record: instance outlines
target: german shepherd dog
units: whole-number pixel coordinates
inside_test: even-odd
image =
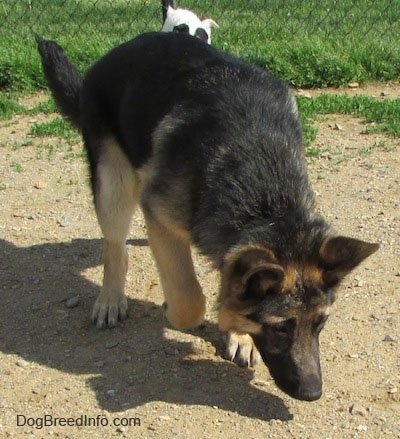
[[[304,154],[301,125],[296,104],[286,83],[262,69],[242,62],[191,36],[179,33],[147,33],[115,48],[95,63],[82,79],[57,43],[38,38],[38,45],[49,86],[61,113],[82,133],[89,160],[95,208],[104,239],[104,277],[102,289],[94,305],[92,318],[99,328],[115,325],[127,316],[127,301],[124,290],[128,259],[125,243],[135,205],[139,204],[144,212],[150,246],[157,265],[166,302],[166,317],[174,328],[194,328],[204,320],[205,298],[195,274],[191,253],[191,243],[210,259],[221,274],[219,302],[219,328],[227,333],[227,356],[241,365],[254,365],[262,357],[277,385],[294,398],[311,401],[321,397],[322,385],[319,355],[319,334],[326,321],[338,286],[345,275],[378,249],[378,245],[335,234],[327,223],[315,211],[315,198],[309,182]]]

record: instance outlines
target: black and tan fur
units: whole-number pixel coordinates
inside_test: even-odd
[[[261,356],[281,389],[296,398],[307,400],[319,399],[322,390],[318,338],[335,297],[335,291],[343,277],[377,249],[378,245],[336,235],[325,221],[314,210],[314,195],[309,183],[304,156],[301,127],[295,102],[286,84],[262,69],[243,63],[192,37],[174,33],[152,33],[143,35],[114,49],[94,64],[82,80],[57,43],[39,39],[39,49],[48,82],[60,110],[82,133],[89,158],[96,211],[104,237],[104,283],[91,315],[98,327],[113,326],[127,315],[127,302],[124,291],[127,262],[125,243],[135,205],[139,204],[144,212],[150,245],[158,268],[167,305],[166,316],[174,327],[187,328],[199,325],[205,316],[205,298],[194,271],[191,253],[192,244],[209,257],[221,273],[221,288],[219,302],[219,327],[228,333],[227,356],[241,364],[254,364]]]

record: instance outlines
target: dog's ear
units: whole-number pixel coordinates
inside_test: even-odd
[[[205,28],[211,30],[212,27],[217,28],[219,28],[219,26],[213,19],[209,18],[202,20],[202,23]]]
[[[206,31],[202,28],[197,28],[195,32],[194,36],[202,40],[207,43],[209,39],[209,36]]]
[[[219,28],[219,26],[215,21],[210,18],[201,21],[203,28],[204,26],[204,34],[208,35],[207,36],[206,40],[205,37],[205,35],[200,35],[200,38],[204,40],[206,42],[210,44],[211,44],[211,28]]]
[[[352,238],[341,236],[327,237],[322,244],[319,251],[320,263],[323,269],[323,280],[326,285],[332,287],[336,285],[341,281],[343,277],[349,273],[365,259],[378,250],[379,245],[374,243],[369,243]]]
[[[250,301],[260,301],[267,294],[278,290],[284,277],[284,272],[283,267],[279,265],[272,251],[263,247],[255,246],[247,246],[234,251],[228,258],[223,274],[223,296],[229,296],[238,304]]]
[[[271,263],[265,263],[251,269],[242,277],[241,281],[243,288],[243,292],[239,298],[239,299],[244,300],[252,299],[251,300],[263,299],[268,293],[277,291],[284,277],[284,270],[280,265]]]

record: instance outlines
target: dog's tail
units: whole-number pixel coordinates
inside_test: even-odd
[[[82,86],[82,78],[65,54],[63,49],[56,42],[46,40],[38,35],[34,35],[38,44],[38,50],[40,54],[43,68],[47,81],[53,97],[61,114],[68,120],[79,130],[81,129],[80,104],[80,93]]]

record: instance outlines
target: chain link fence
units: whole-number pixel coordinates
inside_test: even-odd
[[[358,0],[354,1],[344,0],[229,0],[208,0],[202,1],[182,0],[177,6],[189,8],[196,12],[201,18],[210,17],[224,24],[216,34],[217,41],[222,41],[224,33],[236,32],[238,39],[244,37],[249,27],[256,36],[283,39],[293,39],[299,34],[319,35],[329,39],[334,35],[340,35],[343,40],[350,38],[363,38],[369,34],[377,38],[391,38],[395,41],[400,39],[400,0]],[[16,33],[22,38],[28,37],[34,31],[55,39],[61,36],[72,38],[83,34],[89,37],[97,31],[105,27],[112,29],[112,34],[118,34],[120,41],[125,40],[141,32],[160,29],[162,24],[162,15],[161,2],[157,0],[0,0],[0,34]]]
[[[307,87],[344,84],[349,81],[388,80],[400,78],[400,0],[175,0],[175,7],[182,7],[193,10],[201,19],[213,18],[221,28],[213,30],[212,40],[214,45],[244,59],[270,69],[293,85]],[[33,34],[37,33],[47,39],[58,40],[82,72],[96,59],[112,47],[147,31],[159,31],[162,26],[162,0],[0,0],[0,89],[40,87],[44,85]]]

